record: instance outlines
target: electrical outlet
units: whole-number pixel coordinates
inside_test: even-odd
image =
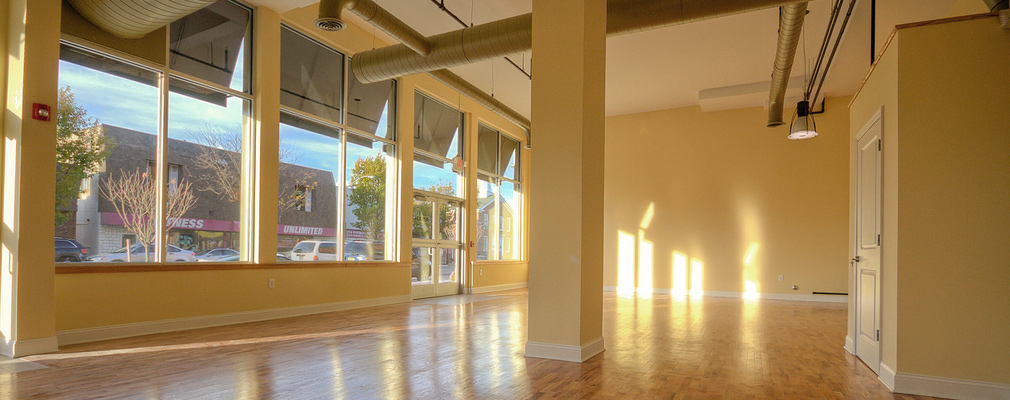
[[[482,276],[483,276],[483,269],[480,269],[479,271],[479,275]]]
[[[784,275],[780,274],[779,276],[778,274],[778,280],[780,281],[784,281]]]
[[[275,287],[275,281],[273,278],[269,278],[271,279],[268,279],[268,288],[272,288],[271,289]]]

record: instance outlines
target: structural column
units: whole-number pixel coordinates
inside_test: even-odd
[[[0,354],[11,357],[54,351],[58,348],[55,332],[54,278],[55,273],[53,240],[54,234],[56,142],[56,115],[61,3],[57,0],[9,0],[3,26],[6,49],[3,62],[7,63],[3,128],[4,137],[3,162],[2,228],[0,232],[2,267],[0,274],[0,330],[4,339],[0,344]],[[33,107],[35,103],[50,106],[50,121],[33,120]]]
[[[527,356],[581,362],[603,351],[602,323],[604,155],[606,0],[533,0],[533,42],[534,76],[532,84],[532,149],[531,153],[529,310]]]
[[[250,226],[254,229],[243,229],[241,233],[252,237],[242,239],[243,244],[251,245],[252,250],[249,259],[257,263],[266,264],[276,263],[277,245],[279,159],[278,155],[280,118],[280,50],[281,22],[279,14],[266,7],[257,7],[255,16],[253,70],[255,86],[254,91],[254,130],[245,130],[251,134],[243,150],[243,165],[254,174],[254,179],[242,181],[244,185],[251,185],[251,190],[242,192],[252,195],[242,195],[244,226]],[[249,215],[255,215],[249,220]]]

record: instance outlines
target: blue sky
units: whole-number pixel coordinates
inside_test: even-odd
[[[153,134],[157,132],[158,120],[158,101],[159,93],[157,88],[71,63],[60,61],[59,87],[70,86],[76,101],[101,123]],[[244,100],[237,98],[228,98],[226,108],[179,94],[171,93],[169,99],[169,138],[194,141],[188,132],[207,129],[228,134],[241,133]],[[283,125],[280,131],[281,146],[292,150],[295,164],[330,171],[337,179],[340,166],[340,140],[335,138]],[[369,148],[349,143],[347,151],[349,159],[374,156],[381,150],[381,144]],[[384,135],[386,114],[383,114],[379,122],[379,135]],[[242,71],[239,67],[234,81],[239,81]],[[232,87],[242,87],[233,81]],[[349,164],[348,175],[353,164]]]
[[[71,63],[60,61],[59,87],[70,86],[78,104],[82,106],[101,123],[153,134],[157,132],[158,120],[158,88]],[[194,142],[189,132],[203,130],[233,135],[241,132],[243,116],[247,111],[243,105],[244,100],[237,98],[228,98],[226,108],[172,92],[169,98],[169,138]],[[281,147],[292,150],[294,164],[331,171],[335,179],[339,178],[340,158],[340,139],[281,124],[280,130]],[[447,164],[441,169],[422,163],[415,163],[414,174],[414,187],[427,188],[441,181],[457,182],[457,176]],[[375,142],[371,148],[348,142],[347,155],[350,160],[374,156],[382,151],[382,142]],[[243,73],[242,62],[238,65],[231,87],[240,89]],[[383,113],[379,121],[377,136],[385,137],[387,113]],[[350,177],[353,166],[353,162],[347,164],[345,173]]]

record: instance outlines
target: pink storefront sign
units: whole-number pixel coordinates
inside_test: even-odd
[[[234,221],[212,220],[208,219],[192,218],[180,218],[173,224],[172,228],[224,232],[239,232],[239,221]],[[278,225],[277,233],[287,235],[319,236],[336,237],[336,228],[313,227],[290,225]],[[105,212],[101,214],[101,223],[107,225],[124,225],[123,219],[116,213]],[[131,214],[127,218],[134,218]]]
[[[289,225],[278,225],[278,234],[287,235],[319,236],[330,237],[336,237],[336,229],[334,228],[313,227]]]
[[[172,228],[177,229],[185,229],[224,232],[239,232],[239,221],[233,221],[214,220],[197,218],[179,218],[173,222]],[[123,219],[116,213],[105,212],[101,214],[101,223],[107,225],[125,225]],[[126,217],[133,219],[132,214]]]

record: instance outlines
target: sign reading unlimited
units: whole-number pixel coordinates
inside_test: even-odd
[[[172,228],[224,232],[239,232],[239,221],[231,221],[215,220],[196,218],[179,218],[172,224]],[[320,236],[325,236],[332,237],[336,235],[336,228],[330,228],[314,227],[290,225],[278,225],[277,233],[287,235]],[[116,213],[106,212],[101,214],[101,223],[107,225],[117,225],[121,226],[125,225],[122,218]],[[132,219],[133,215],[128,215],[127,218]]]

